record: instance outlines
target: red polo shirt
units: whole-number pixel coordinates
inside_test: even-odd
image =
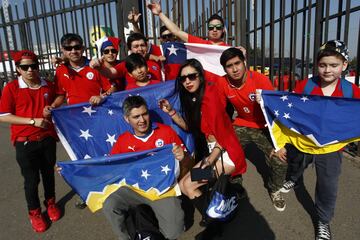
[[[169,126],[162,124],[158,123],[154,123],[152,127],[153,129],[149,135],[143,137],[139,137],[128,131],[119,136],[110,153],[110,154],[114,154],[131,152],[135,152],[147,150],[164,146],[164,145],[169,144],[175,143],[178,145],[182,146],[182,142],[174,130]]]
[[[256,89],[273,90],[273,87],[268,77],[262,74],[255,71],[247,71],[245,83],[241,87],[237,88],[230,83],[226,77],[219,78],[217,82],[223,97],[226,97],[232,104],[236,110],[238,115],[234,120],[233,124],[239,126],[243,126],[253,128],[265,128],[265,120],[262,113],[260,106],[256,101],[255,97]]]
[[[60,65],[56,70],[55,76],[56,94],[62,95],[66,95],[67,103],[70,105],[84,102],[88,102],[91,96],[97,96],[111,88],[111,85],[108,79],[103,76],[96,70],[91,68],[86,64],[85,66],[77,70],[72,69],[67,65]]]
[[[296,85],[294,91],[295,93],[299,93],[299,94],[303,93],[305,86],[308,80],[309,79],[304,79],[306,80],[298,81],[297,80]],[[331,96],[334,97],[343,97],[343,93],[341,87],[340,81],[338,81],[335,89]],[[317,87],[316,85],[310,94],[313,95],[317,95],[324,96],[324,95],[320,86],[320,82],[317,82]],[[353,98],[360,98],[360,88],[355,85],[356,84],[352,84],[353,94]]]
[[[41,80],[41,86],[35,89],[29,88],[21,77],[7,84],[3,90],[2,97],[0,103],[0,116],[3,116],[11,114],[21,117],[34,118],[43,118],[43,111],[44,107],[51,104],[55,97],[55,87],[52,82]],[[53,125],[46,129],[40,128],[30,125],[11,124],[11,141],[15,142],[17,137],[43,136],[50,136],[57,138]]]

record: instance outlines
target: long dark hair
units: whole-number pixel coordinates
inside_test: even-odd
[[[204,72],[203,68],[201,64],[198,60],[194,59],[189,59],[180,67],[176,82],[176,88],[179,94],[181,105],[181,109],[184,114],[184,119],[188,127],[188,130],[193,134],[195,142],[195,157],[197,161],[201,160],[204,157],[209,155],[206,139],[204,135],[201,131],[201,105],[205,89],[205,83]],[[198,77],[200,81],[199,88],[193,93],[188,92],[185,88],[180,80],[182,70],[186,67],[191,67],[195,69],[198,74]]]

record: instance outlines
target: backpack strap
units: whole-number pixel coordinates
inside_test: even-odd
[[[343,93],[343,96],[348,98],[352,98],[353,96],[353,91],[352,84],[344,78],[342,78],[340,79],[341,83],[341,89]]]
[[[317,85],[317,83],[318,77],[313,77],[309,78],[304,88],[303,93],[306,94],[310,95],[313,90]]]

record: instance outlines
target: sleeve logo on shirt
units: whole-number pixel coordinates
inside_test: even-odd
[[[164,146],[164,140],[160,139],[157,139],[155,142],[155,146],[158,147],[160,147]]]
[[[47,92],[45,94],[44,92],[44,96],[43,94],[45,100],[48,99],[49,95]]]
[[[152,66],[151,68],[156,71],[158,70],[157,66]]]
[[[86,76],[88,80],[92,80],[94,77],[94,73],[92,72],[88,72],[86,75]]]
[[[256,94],[254,93],[250,93],[248,96],[251,101],[255,101],[256,99]]]

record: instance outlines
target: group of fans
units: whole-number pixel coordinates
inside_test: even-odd
[[[130,96],[123,103],[124,117],[133,130],[121,134],[110,153],[114,154],[146,150],[168,144],[173,144],[173,153],[182,168],[187,169],[178,179],[180,188],[185,197],[181,200],[189,201],[204,215],[203,224],[208,224],[205,215],[206,199],[202,186],[206,185],[208,181],[192,181],[188,170],[194,167],[216,166],[221,169],[218,159],[222,155],[225,173],[230,174],[237,184],[242,184],[242,175],[247,171],[244,150],[251,143],[255,143],[258,149],[264,154],[270,174],[267,185],[271,201],[276,210],[281,211],[285,210],[286,204],[281,192],[287,192],[297,185],[304,169],[311,162],[315,162],[317,174],[315,204],[318,217],[316,228],[316,239],[332,239],[329,225],[334,213],[338,181],[341,165],[341,152],[313,155],[305,154],[289,144],[275,153],[256,94],[256,89],[273,90],[273,86],[267,77],[255,71],[248,71],[246,64],[246,50],[241,47],[230,47],[223,52],[219,61],[227,75],[223,77],[216,77],[205,71],[198,60],[190,59],[178,68],[165,70],[166,75],[162,73],[162,63],[164,59],[158,46],[154,45],[149,46],[146,38],[140,32],[134,32],[127,39],[127,46],[130,53],[123,61],[118,61],[119,39],[110,37],[99,46],[102,57],[90,60],[83,56],[84,48],[83,40],[79,35],[72,33],[65,34],[61,39],[62,58],[56,60],[57,65],[54,83],[39,77],[39,58],[29,50],[18,51],[13,57],[19,78],[7,84],[3,91],[0,104],[0,121],[11,123],[11,140],[16,149],[16,158],[24,178],[25,195],[30,219],[33,229],[37,232],[43,232],[50,226],[41,211],[41,206],[38,194],[38,186],[41,176],[44,188],[46,212],[50,220],[56,222],[62,214],[55,201],[54,166],[56,162],[56,143],[58,139],[51,121],[51,110],[60,107],[65,101],[68,105],[87,102],[93,105],[100,105],[106,96],[116,91],[121,91],[160,83],[167,79],[176,79],[176,86],[181,104],[181,113],[177,112],[166,98],[159,101],[159,106],[179,127],[193,134],[195,145],[195,153],[190,156],[181,140],[171,127],[151,121],[146,101],[141,96]],[[122,187],[109,196],[104,203],[103,210],[113,229],[120,239],[129,239],[125,223],[126,213],[129,207],[140,204],[150,205],[159,223],[159,231],[168,239],[177,239],[184,230],[184,214],[179,197],[167,197],[153,201],[127,188]],[[343,97],[341,73],[348,67],[348,50],[342,41],[334,40],[326,43],[319,49],[317,61],[318,75],[310,94]],[[218,15],[211,16],[208,21],[208,39],[204,40],[180,30],[161,10],[160,4],[152,3],[147,6],[163,23],[160,37],[162,41],[177,41],[227,46],[223,39],[225,32],[224,20]],[[295,89],[295,93],[303,93],[309,80],[299,81]],[[355,85],[351,85],[352,97],[360,98],[360,89]],[[139,16],[133,12],[129,17],[135,24]],[[229,106],[236,111],[236,116],[228,112]],[[293,158],[298,162],[291,162]]]

